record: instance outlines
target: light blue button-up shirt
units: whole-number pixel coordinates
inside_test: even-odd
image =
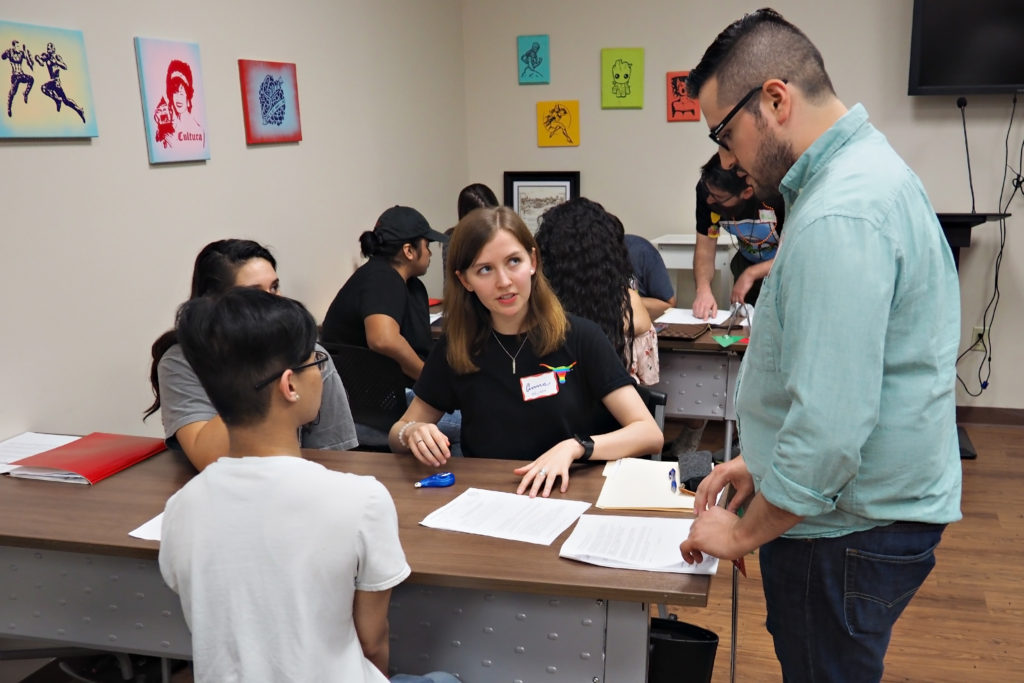
[[[764,282],[737,387],[737,407],[742,453],[757,488],[772,505],[806,518],[784,535],[791,537],[833,537],[897,521],[945,523],[960,519],[961,469],[955,423],[955,362],[959,340],[959,287],[952,255],[921,182],[868,120],[864,107],[856,105],[808,148],[781,181],[787,216],[785,234],[771,272]]]

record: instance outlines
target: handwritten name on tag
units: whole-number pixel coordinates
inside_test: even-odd
[[[529,401],[544,397],[556,395],[558,392],[558,382],[555,372],[546,372],[540,374],[520,378],[520,380],[524,401]]]

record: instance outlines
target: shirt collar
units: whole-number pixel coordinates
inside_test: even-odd
[[[788,206],[793,203],[801,191],[831,159],[855,134],[868,124],[868,115],[865,108],[859,103],[851,108],[811,145],[797,160],[783,178],[780,184],[780,190]]]

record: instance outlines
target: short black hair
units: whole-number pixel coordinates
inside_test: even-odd
[[[746,179],[739,176],[735,169],[727,169],[723,167],[717,151],[701,168],[700,181],[706,190],[709,184],[732,195],[737,195],[744,191],[748,186]]]
[[[747,14],[726,27],[706,50],[699,64],[690,70],[687,80],[687,90],[691,97],[698,97],[701,90],[710,78],[715,77],[718,84],[718,105],[723,107],[726,102],[737,102],[751,89],[772,78],[783,79],[799,88],[809,99],[814,100],[835,92],[819,51],[805,34],[772,8],[763,8]],[[752,100],[748,107],[756,108],[756,100]]]
[[[255,390],[258,383],[275,373],[306,362],[315,347],[317,332],[315,320],[302,304],[294,300],[256,289],[239,287],[230,290],[221,296],[191,299],[179,308],[176,326],[179,344],[218,413],[228,426],[242,426],[259,422],[269,411],[271,387]]]

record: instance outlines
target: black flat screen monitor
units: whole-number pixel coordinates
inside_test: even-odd
[[[952,95],[1024,92],[1024,0],[915,0],[913,11],[908,95]]]

